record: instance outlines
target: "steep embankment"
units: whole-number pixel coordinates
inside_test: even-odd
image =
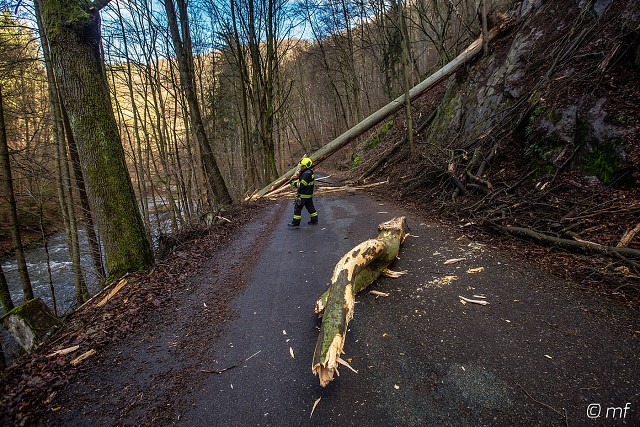
[[[640,92],[640,3],[633,1],[545,1],[514,28],[491,45],[489,54],[455,75],[415,103],[416,150],[411,155],[406,144],[395,150],[389,149],[404,138],[405,117],[401,114],[372,133],[369,139],[351,151],[350,178],[390,178],[394,197],[415,204],[421,210],[433,210],[478,231],[497,231],[504,235],[507,227],[514,226],[541,233],[566,245],[579,246],[591,242],[610,247],[620,246],[622,237],[638,224],[640,216]],[[635,255],[573,255],[568,252],[516,241],[508,243],[527,257],[534,256],[558,271],[565,272],[582,284],[628,297],[632,305],[637,305],[638,260]],[[629,249],[640,250],[640,238],[636,237],[625,244]]]

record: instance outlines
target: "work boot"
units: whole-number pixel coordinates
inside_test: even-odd
[[[289,227],[295,228],[299,228],[300,223],[299,222],[297,223],[293,221],[292,222],[287,224]]]

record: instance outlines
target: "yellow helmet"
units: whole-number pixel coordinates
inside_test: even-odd
[[[307,157],[305,157],[300,160],[300,164],[308,168],[311,168],[312,164],[313,163],[311,159]]]

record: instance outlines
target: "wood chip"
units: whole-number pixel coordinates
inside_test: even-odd
[[[96,350],[92,349],[84,353],[69,363],[74,367],[77,366],[85,360],[90,357],[96,353]]]
[[[455,259],[450,259],[445,261],[444,264],[447,265],[448,265],[460,262],[466,260],[466,258],[453,258]]]
[[[315,410],[321,399],[321,397],[317,399],[316,399],[313,406],[311,411],[310,418],[311,418]]]
[[[127,284],[127,280],[126,279],[122,279],[109,293],[104,299],[97,304],[98,307],[100,307],[107,303],[110,299],[114,296]]]
[[[389,295],[390,294],[374,290],[372,290],[368,292],[370,293],[377,296],[375,297],[388,297]]]
[[[478,273],[484,271],[485,268],[483,267],[479,267],[475,268],[471,268],[467,270],[468,275],[469,274],[473,274]]]
[[[353,366],[352,368],[348,362],[339,357],[338,356],[337,361],[338,363],[344,366],[345,366],[352,371],[357,374],[359,372],[353,368]]]
[[[75,351],[79,348],[79,344],[75,346],[69,347],[64,349],[58,350],[48,355],[47,357],[52,357],[60,355],[65,355],[71,353]]]
[[[486,305],[490,304],[486,301],[482,300],[477,300],[471,299],[461,296],[459,296],[460,300],[468,303],[472,303],[482,305]]]
[[[454,275],[448,275],[450,276],[446,276],[430,281],[429,283],[434,285],[437,287],[441,287],[447,285],[448,285],[452,282],[458,280],[458,277]]]
[[[291,346],[290,349],[290,354],[292,358],[295,358],[293,349],[292,348]]]
[[[229,223],[233,222],[229,219],[224,217],[218,215],[218,216],[215,217],[215,219],[219,219],[227,222]]]
[[[552,356],[548,355],[545,354],[544,356],[549,359],[552,359]]]

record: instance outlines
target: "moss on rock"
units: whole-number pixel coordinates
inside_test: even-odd
[[[0,319],[5,327],[11,334],[23,350],[30,352],[55,331],[65,324],[52,314],[47,305],[40,298],[35,298],[24,303],[16,307],[1,318]]]

